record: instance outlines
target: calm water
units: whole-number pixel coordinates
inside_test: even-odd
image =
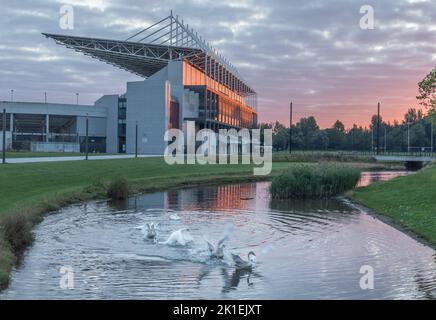
[[[13,274],[10,288],[0,295],[1,299],[75,298],[84,299],[100,298],[105,299],[196,299],[200,298],[255,299],[299,299],[303,298],[358,299],[373,299],[436,298],[436,256],[434,250],[424,246],[402,233],[343,201],[336,200],[271,202],[268,195],[268,182],[183,189],[135,197],[126,202],[112,205],[102,201],[73,206],[47,217],[35,230],[36,241],[26,255],[22,264]],[[216,241],[230,225],[234,227],[227,243],[227,251],[246,255],[251,249],[257,253],[258,264],[251,273],[236,271],[228,256],[224,262],[211,261],[208,256],[204,238]],[[188,226],[195,242],[187,247],[173,247],[145,240],[138,227],[147,222],[160,222],[159,240],[165,240],[171,232]],[[371,265],[374,269],[374,290],[361,290],[359,284],[361,265]],[[60,266],[71,266],[74,270],[74,289],[60,289]],[[364,173],[361,185],[376,180],[393,178],[394,173]],[[176,212],[181,220],[169,219]]]

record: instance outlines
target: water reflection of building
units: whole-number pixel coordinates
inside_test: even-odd
[[[219,185],[182,189],[175,189],[164,192],[160,192],[133,197],[128,200],[128,207],[138,210],[157,209],[188,210],[204,210],[208,211],[215,210],[224,210],[228,209],[237,210],[241,210],[250,209],[257,206],[256,195],[262,194],[264,187],[259,188],[259,184],[253,183],[245,183],[243,184]],[[124,206],[126,203],[119,205]]]
[[[129,198],[128,202],[128,206],[129,208],[133,208],[136,210],[157,209],[165,208],[165,204],[167,203],[167,198],[166,193],[162,192],[158,192],[158,193],[149,194],[136,196],[134,197]]]
[[[359,187],[364,187],[374,183],[374,182],[381,181],[386,181],[396,177],[401,176],[407,175],[411,173],[410,171],[394,171],[390,172],[386,171],[384,172],[363,172],[359,181],[357,185]]]
[[[238,184],[215,186],[206,186],[201,188],[166,191],[166,201],[165,208],[184,210],[205,209],[247,209],[248,203],[246,199],[249,198],[254,197],[256,189],[256,184]]]

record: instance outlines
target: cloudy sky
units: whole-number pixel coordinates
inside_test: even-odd
[[[383,118],[389,120],[400,119],[407,109],[416,105],[417,84],[436,64],[436,1],[430,0],[317,0],[244,1],[188,0],[173,1],[157,0],[39,0],[0,0],[0,100],[10,100],[10,90],[14,89],[14,101],[44,101],[44,91],[48,92],[49,102],[75,103],[75,92],[80,92],[80,103],[91,104],[103,94],[124,93],[126,81],[139,80],[136,76],[60,46],[42,36],[40,32],[45,32],[118,39],[123,40],[141,29],[167,16],[171,9],[214,45],[236,66],[244,77],[258,92],[260,121],[287,121],[289,100],[293,100],[296,118],[315,115],[322,127],[330,126],[339,117],[348,127],[354,123],[366,125],[376,109],[377,101],[381,101]],[[59,26],[59,9],[62,4],[71,4],[74,9],[74,30],[62,30]],[[374,30],[362,30],[359,25],[362,15],[359,11],[362,5],[370,5],[374,8],[375,26]]]

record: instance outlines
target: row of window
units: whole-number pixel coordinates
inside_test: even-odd
[[[243,105],[226,97],[207,90],[206,105],[206,114],[207,118],[223,123],[234,126],[245,127],[251,127],[256,125],[257,119],[255,112]]]
[[[205,85],[210,88],[216,91],[223,93],[231,99],[236,101],[240,103],[245,103],[244,98],[228,88],[228,87],[222,84],[208,76],[207,76],[201,71],[194,67],[186,61],[183,61],[183,81],[184,85],[191,86],[203,86]]]
[[[118,99],[118,136],[121,137],[125,137],[126,135],[126,114],[127,102],[126,98],[122,97]]]

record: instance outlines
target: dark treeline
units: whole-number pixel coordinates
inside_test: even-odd
[[[377,115],[373,115],[369,127],[363,127],[355,125],[347,130],[341,121],[337,120],[330,128],[320,129],[315,118],[311,116],[307,118],[303,118],[292,126],[292,149],[299,150],[345,150],[368,151],[375,150],[377,145]],[[381,116],[380,123],[379,143],[381,151],[400,152],[407,152],[410,138],[410,151],[414,152],[421,151],[431,151],[432,122],[430,116],[425,116],[422,110],[411,108],[404,116],[403,121],[384,122]],[[269,128],[273,130],[273,147],[275,151],[288,150],[290,141],[289,128],[278,122],[274,123],[264,123],[260,124],[261,128]]]

